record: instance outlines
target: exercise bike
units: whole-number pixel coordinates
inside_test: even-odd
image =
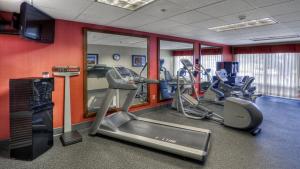
[[[213,87],[217,87],[217,91],[218,90],[224,94],[224,98],[229,97],[238,97],[242,99],[248,100],[254,102],[257,98],[263,96],[260,94],[255,94],[256,88],[257,87],[253,86],[252,85],[255,79],[254,77],[245,76],[241,82],[237,85],[231,86],[233,85],[228,84],[227,73],[225,69],[221,69],[220,71],[216,71],[217,83],[218,84],[213,86]]]
[[[239,98],[233,97],[229,97],[224,100],[224,105],[223,116],[218,115],[201,103],[201,101],[195,89],[195,81],[193,73],[193,65],[190,61],[186,59],[182,59],[181,62],[184,66],[184,67],[188,72],[190,80],[188,80],[184,77],[182,77],[178,72],[177,77],[177,88],[175,98],[173,99],[172,106],[174,108],[178,111],[184,114],[186,117],[194,119],[204,120],[206,119],[215,121],[225,126],[242,130],[249,131],[253,135],[257,135],[261,130],[259,127],[263,120],[263,114],[255,104],[250,101]],[[185,91],[184,86],[191,86],[193,93],[195,97],[188,95]]]

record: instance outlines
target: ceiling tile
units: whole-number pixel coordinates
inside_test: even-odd
[[[73,20],[78,16],[88,7],[94,3],[90,0],[62,0],[40,0],[38,1],[33,1],[35,6],[40,9],[44,11],[53,17],[59,19]]]
[[[281,23],[291,22],[296,21],[300,21],[300,10],[297,12],[295,12],[282,15],[274,16],[273,18]]]
[[[212,27],[219,26],[223,26],[221,25],[227,24],[225,22],[219,19],[211,19],[209,20],[208,20],[196,23],[190,24],[190,26],[197,28],[207,28],[205,29]]]
[[[0,11],[15,12],[19,12],[20,10],[20,6],[23,1],[26,1],[24,0],[0,0]]]
[[[86,9],[76,20],[78,21],[90,23],[99,24],[107,24],[114,21],[115,20],[119,19],[128,15],[133,12],[128,10],[99,3],[96,3],[95,1],[95,3]]]
[[[160,20],[156,17],[155,17],[143,14],[135,13],[129,15],[125,17],[124,17],[119,20],[117,20],[109,24],[111,26],[121,27],[132,28],[138,27],[154,22]]]
[[[112,45],[120,46],[118,45],[125,45],[127,44],[121,42],[129,37],[125,36],[119,35],[112,35],[111,33],[111,35],[105,38],[104,38],[97,40],[93,41],[95,45],[96,44]]]
[[[46,13],[52,17],[56,19],[70,20],[74,20],[79,14],[79,13],[74,11],[72,12],[73,11],[61,10],[52,8],[42,7],[38,7],[40,10]]]
[[[96,32],[92,32],[88,31],[87,36],[88,40],[94,41],[99,40],[110,37],[112,34],[100,33]]]
[[[290,22],[284,23],[285,26],[291,29],[293,29],[300,28],[300,21],[292,21],[294,22]],[[298,32],[299,33],[300,35],[300,32]]]
[[[178,25],[169,29],[172,30],[172,33],[178,35],[180,35],[192,32],[192,31],[196,31],[199,29],[191,26],[185,25]]]
[[[43,7],[58,9],[72,11],[79,11],[79,12],[87,7],[93,3],[93,1],[89,0],[37,0],[33,1],[34,6]]]
[[[275,5],[288,2],[292,1],[294,0],[246,0],[248,3],[256,7],[263,7]]]
[[[87,23],[99,25],[106,25],[115,19],[116,18],[110,19],[112,18],[106,18],[100,17],[98,18],[94,16],[92,17],[89,15],[83,14],[79,16],[75,21],[85,23]]]
[[[196,10],[205,14],[216,17],[224,16],[244,11],[248,11],[254,8],[247,3],[241,0],[228,0],[221,3],[218,3],[218,4],[205,7]]]
[[[43,11],[54,17],[59,19],[72,20],[88,23],[133,29],[162,34],[173,35],[180,37],[186,37],[194,39],[204,40],[232,44],[245,43],[256,43],[249,40],[252,37],[257,37],[286,35],[300,33],[300,0],[158,0],[136,11],[131,11],[103,4],[97,3],[92,0],[34,0],[34,5]],[[206,28],[240,22],[238,15],[246,15],[247,20],[258,19],[268,17],[272,17],[280,23],[268,26],[216,33]],[[20,3],[24,0],[0,0],[0,10],[6,11],[19,12]],[[121,45],[125,43],[129,43],[133,46],[139,46],[143,43],[134,38],[126,38]],[[109,38],[106,43],[120,43],[120,39]],[[93,41],[101,41],[104,37],[95,37]],[[165,8],[165,12],[160,10]]]
[[[224,1],[226,0],[168,0],[179,5],[183,8],[186,9],[190,10],[195,9],[202,7],[207,6],[214,4],[216,4]]]
[[[142,42],[146,42],[147,40],[147,38],[132,37],[130,37],[121,41],[124,43],[133,44],[134,44]]]
[[[160,20],[162,21],[158,21],[150,24],[145,25],[141,27],[136,28],[137,30],[153,32],[159,33],[163,33],[170,34],[172,33],[172,29],[170,28],[173,28],[177,26],[178,26],[182,25],[178,23],[170,20]]]
[[[57,19],[73,20],[76,17],[86,8],[93,3],[91,0],[63,0],[65,1],[59,0],[43,0],[37,1],[38,0],[34,1],[33,5],[38,8],[42,11]],[[12,12],[19,12],[20,4],[26,0],[1,0],[0,3],[0,10]]]
[[[136,13],[140,13],[156,17],[161,18],[165,18],[179,14],[184,12],[187,11],[177,4],[169,1],[167,0],[159,0],[152,3],[142,8],[137,11],[136,12]],[[166,11],[162,11],[163,8]]]
[[[270,17],[270,15],[258,9],[254,9],[256,10],[252,10],[247,12],[242,12],[235,14],[222,17],[220,17],[218,18],[224,21],[228,24],[238,23],[241,22],[248,21],[252,20],[265,18]],[[241,15],[246,16],[246,19],[242,20],[239,19],[239,15],[240,17]]]
[[[191,49],[193,48],[193,44],[191,43],[185,43],[179,42],[169,41],[161,40],[160,43],[160,49],[169,50],[174,50],[187,49]]]
[[[192,11],[188,12],[174,16],[175,17],[168,18],[171,20],[178,22],[178,23],[187,24],[198,22],[212,18],[212,17],[202,13],[195,11]]]
[[[300,10],[300,1],[298,0],[294,1],[293,1],[286,3],[275,5],[270,6],[268,7],[260,8],[260,9],[269,14],[272,16],[281,15],[290,13],[295,12]]]
[[[274,25],[270,25],[258,27],[244,29],[239,31],[243,31],[241,32],[247,34],[251,34],[255,35],[261,32],[279,32],[281,31],[286,32],[291,31],[284,25],[280,24],[276,24]]]

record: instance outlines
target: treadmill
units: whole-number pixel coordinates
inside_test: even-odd
[[[144,83],[150,84],[159,83],[157,80],[151,80],[141,77],[141,72],[138,77],[132,75],[128,69],[124,67],[115,67],[107,72],[106,76],[109,86],[104,100],[96,116],[96,119],[93,123],[89,131],[89,135],[103,135],[114,138],[148,147],[182,156],[201,161],[204,161],[208,153],[211,135],[211,131],[206,129],[199,128],[160,121],[139,117],[129,112],[128,111],[138,90],[140,85]],[[112,114],[106,117],[106,115],[116,93],[116,90],[125,90],[129,91],[125,101],[121,108],[121,111]],[[146,66],[144,66],[143,71]]]

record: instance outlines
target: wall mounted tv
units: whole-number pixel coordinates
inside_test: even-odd
[[[55,19],[43,12],[29,4],[25,2],[24,1],[21,5],[20,10],[20,33],[23,37],[34,40],[44,43],[52,43],[54,42],[55,28]]]

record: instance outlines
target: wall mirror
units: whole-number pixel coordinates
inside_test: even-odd
[[[158,92],[160,96],[159,99],[161,101],[167,100],[173,98],[176,88],[176,84],[172,83],[172,82],[176,81],[177,75],[177,71],[184,66],[182,64],[180,61],[182,59],[189,59],[193,64],[194,62],[194,50],[193,52],[194,47],[193,43],[180,42],[165,40],[160,39],[162,40],[159,40],[159,51],[158,49],[159,55],[158,53],[159,59],[159,80],[160,78],[159,92]]]
[[[148,51],[147,47],[148,41],[148,37],[137,37],[129,35],[121,35],[109,33],[93,31],[91,30],[85,30],[85,38],[86,40],[84,58],[84,87],[85,95],[84,104],[86,107],[85,117],[90,117],[95,115],[95,112],[100,109],[102,101],[105,100],[105,94],[108,88],[108,83],[106,79],[106,72],[114,67],[124,67],[130,71],[132,76],[139,76],[148,77],[148,69],[147,65]],[[147,84],[142,84],[133,102],[133,106],[141,106],[148,103],[148,88]],[[110,111],[116,111],[122,106],[129,91],[121,90],[117,90],[113,102],[110,107]],[[145,64],[146,68],[142,70]],[[132,77],[124,77],[128,79]]]
[[[205,45],[201,45],[201,49],[200,60],[201,58],[200,65],[201,71],[200,80],[201,92],[205,92],[207,90],[215,75],[216,68],[217,66],[217,62],[222,62],[223,60],[223,48],[219,46],[207,45],[203,44]]]

